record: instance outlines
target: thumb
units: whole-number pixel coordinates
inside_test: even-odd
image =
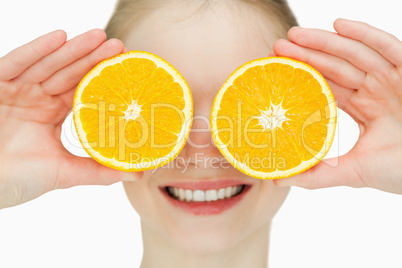
[[[322,160],[321,162],[304,172],[288,178],[282,179],[277,179],[273,181],[275,185],[280,187],[297,186],[308,189],[314,189],[338,186],[365,187],[365,185],[358,172],[356,161],[350,152],[339,157],[331,158]]]
[[[72,155],[69,155],[59,163],[57,183],[57,188],[67,188],[80,185],[110,185],[117,182],[124,181],[135,181],[142,178],[143,172],[129,172],[119,171],[105,166],[90,158],[85,158]]]

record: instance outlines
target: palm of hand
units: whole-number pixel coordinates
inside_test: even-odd
[[[364,23],[344,20],[337,20],[334,25],[337,33],[314,29],[295,28],[289,31],[289,41],[279,40],[274,46],[275,55],[291,57],[308,63],[322,73],[329,83],[339,107],[347,113],[359,124],[360,132],[359,140],[351,150],[346,154],[337,158],[327,159],[305,172],[290,178],[275,181],[275,185],[282,186],[295,185],[311,189],[343,185],[355,187],[371,187],[390,192],[402,194],[402,142],[400,138],[402,131],[402,42],[393,36]]]
[[[85,184],[110,184],[124,179],[133,180],[135,175],[128,176],[103,166],[91,159],[85,158],[80,158],[70,154],[63,146],[60,140],[61,126],[67,114],[71,110],[75,88],[82,77],[99,62],[104,59],[123,52],[124,47],[120,41],[116,40],[105,41],[105,34],[100,30],[93,30],[66,42],[66,36],[64,32],[58,31],[43,36],[17,49],[0,59],[0,124],[5,127],[0,128],[0,208],[16,205],[35,198],[51,190]]]
[[[368,74],[360,90],[354,92],[354,95],[351,96],[349,109],[355,120],[359,123],[360,129],[360,138],[351,152],[356,162],[355,172],[358,179],[361,183],[355,186],[367,186],[390,192],[398,193],[402,193],[402,170],[399,165],[402,161],[402,141],[400,137],[402,136],[402,87],[400,83],[402,76],[401,70],[395,67],[385,70],[379,70],[379,73],[373,74]]]

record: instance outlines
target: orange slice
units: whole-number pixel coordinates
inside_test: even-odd
[[[73,117],[78,136],[84,148],[91,157],[102,164],[115,169],[126,171],[139,171],[155,168],[166,164],[175,158],[181,150],[186,142],[191,128],[193,108],[192,97],[188,84],[180,73],[171,65],[163,59],[151,53],[138,51],[131,51],[103,61],[91,70],[82,80],[78,86],[74,98]]]
[[[246,174],[256,178],[265,179],[275,179],[288,177],[309,169],[323,159],[329,150],[334,138],[337,115],[335,99],[326,81],[316,70],[304,63],[292,59],[280,57],[270,57],[251,61],[242,65],[233,72],[220,89],[215,98],[211,114],[211,129],[214,142],[225,158],[236,168]]]

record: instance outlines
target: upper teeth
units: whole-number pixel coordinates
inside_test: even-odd
[[[195,202],[214,201],[221,199],[229,198],[241,192],[243,185],[235,186],[217,189],[212,189],[204,191],[202,190],[192,190],[173,187],[167,187],[168,192],[172,195],[177,199],[184,201],[184,200],[188,202],[193,201]]]

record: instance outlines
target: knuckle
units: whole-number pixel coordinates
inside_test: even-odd
[[[84,58],[85,62],[85,69],[88,70],[92,69],[95,65],[99,62],[96,56],[94,55],[89,55],[89,56]]]
[[[326,51],[329,49],[330,43],[329,45],[330,38],[326,38],[326,39],[321,40],[321,44],[319,46],[319,50]]]
[[[8,84],[4,82],[1,82],[0,80],[0,102],[1,104],[1,100],[5,98],[4,97],[8,90]]]
[[[30,44],[28,44],[28,48],[32,51],[31,52],[40,58],[42,57],[42,53],[40,53],[40,52],[34,45]]]
[[[8,192],[10,193],[9,200],[10,204],[13,205],[21,204],[22,202],[22,195],[20,187],[17,185],[13,185],[15,186],[10,188],[12,189]]]
[[[14,206],[22,203],[22,195],[20,187],[16,184],[10,185],[5,181],[5,177],[1,176],[3,177],[0,177],[0,185],[1,185],[3,189],[0,188],[0,209],[3,208]]]
[[[10,65],[14,66],[15,68],[20,69],[24,68],[24,62],[21,60],[19,60],[14,57],[10,56],[11,57],[7,57],[9,64]]]
[[[381,43],[379,48],[378,49],[380,53],[384,54],[391,50],[393,45],[393,41],[392,43],[389,39],[389,41],[385,41]]]
[[[335,66],[328,68],[325,73],[325,75],[328,79],[337,81],[340,76],[341,78],[340,68],[336,68]]]
[[[350,106],[353,108],[359,107],[362,108],[366,106],[365,102],[367,101],[365,100],[356,94],[352,94],[350,97],[349,102]]]
[[[56,87],[68,88],[72,87],[72,85],[74,77],[70,72],[61,72],[58,76],[56,83],[53,85]]]
[[[79,46],[77,45],[72,45],[69,50],[69,52],[70,56],[74,59],[76,59],[80,57],[82,53]]]
[[[38,64],[40,68],[42,73],[47,73],[51,72],[51,71],[56,69],[56,64],[53,62],[46,60],[42,60],[37,63]]]
[[[368,37],[369,33],[368,26],[367,28],[368,24],[364,23],[363,23],[361,32],[360,33],[360,37],[359,39],[364,42],[365,42]]]
[[[316,185],[317,179],[314,172],[313,172],[316,168],[317,167],[312,167],[312,168],[306,171],[305,177],[301,180],[299,182],[301,187],[312,190],[317,188]]]
[[[365,27],[365,28],[370,27],[372,26],[365,22],[360,22],[361,26]]]

